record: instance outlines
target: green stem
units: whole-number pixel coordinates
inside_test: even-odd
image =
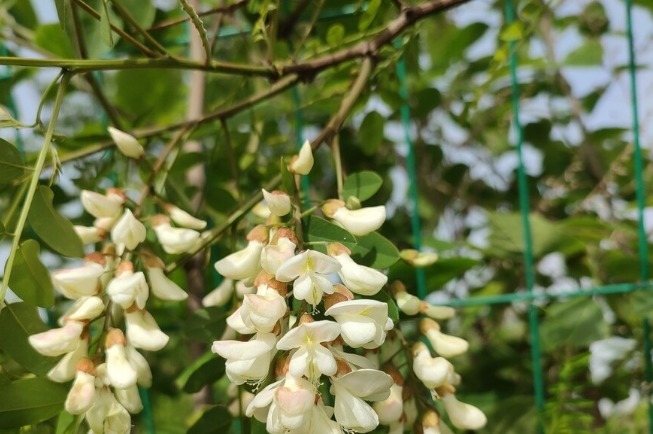
[[[49,59],[37,58],[11,57],[1,56],[0,65],[22,66],[29,67],[41,67],[64,68],[70,72],[79,73],[108,70],[170,69],[201,70],[208,72],[231,74],[247,76],[259,76],[271,78],[275,78],[279,75],[272,67],[242,64],[212,60],[206,63],[202,63],[185,59],[157,58],[111,59],[76,59],[54,58]]]
[[[52,114],[44,139],[43,144],[35,164],[34,170],[20,215],[14,233],[11,250],[5,268],[5,272],[0,289],[0,303],[4,301],[8,287],[13,265],[20,240],[36,190],[38,186],[40,175],[44,165],[47,156],[50,150],[51,143],[60,109],[64,98],[66,88],[71,78],[70,73],[65,72],[62,76],[54,102]]]
[[[336,133],[331,141],[331,148],[333,156],[335,168],[337,185],[337,195],[340,200],[344,200],[343,191],[344,178],[342,166],[342,162],[340,150],[339,135]]]
[[[111,2],[116,10],[129,24],[129,25],[139,33],[159,51],[162,55],[170,56],[165,47],[164,47],[146,30],[141,26],[117,0],[112,0]]]

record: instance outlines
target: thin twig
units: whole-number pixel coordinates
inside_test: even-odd
[[[163,55],[171,57],[170,53],[145,29],[136,21],[126,9],[122,6],[118,0],[111,0],[111,2],[118,13],[128,22],[130,26],[140,34],[155,48]]]
[[[232,4],[213,8],[206,11],[197,12],[198,17],[202,17],[214,14],[231,14],[240,8],[246,6],[248,0],[240,0]],[[182,17],[182,18],[166,20],[155,24],[150,27],[149,30],[159,30],[189,21],[190,17]]]
[[[186,0],[179,0],[185,13],[188,15],[199,36],[201,42],[204,49],[205,63],[209,63],[212,57],[211,52],[211,45],[208,39],[206,30],[202,21],[195,10],[190,3]]]

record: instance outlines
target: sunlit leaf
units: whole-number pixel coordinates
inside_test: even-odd
[[[363,236],[357,237],[357,242],[355,247],[351,249],[352,253],[352,258],[358,263],[375,268],[387,268],[393,265],[399,258],[399,251],[393,243],[382,235],[375,231]]]
[[[382,143],[384,138],[384,129],[385,119],[381,114],[376,111],[372,111],[367,114],[361,124],[359,132],[361,145],[361,149],[368,155],[373,155]]]
[[[188,434],[221,434],[228,431],[232,421],[232,417],[227,408],[223,406],[215,406],[205,411],[200,418],[196,421],[194,425],[189,428]]]
[[[356,242],[356,238],[350,233],[344,229],[321,218],[316,216],[310,216],[304,220],[304,233],[306,241],[310,243],[317,243],[317,246],[312,246],[311,248],[317,247],[321,244],[332,242],[338,242],[350,248],[353,248]],[[324,250],[321,248],[317,250]]]
[[[383,179],[379,175],[374,172],[368,171],[364,171],[352,174],[346,178],[343,184],[343,193],[345,200],[351,196],[355,197],[362,201],[369,199],[379,190],[383,183]]]

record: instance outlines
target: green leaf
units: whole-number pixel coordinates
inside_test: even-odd
[[[209,307],[204,309],[199,309],[193,313],[193,315],[186,320],[184,327],[184,332],[187,337],[193,340],[205,343],[211,343],[219,336],[223,333],[226,326],[226,318],[228,314],[222,311],[222,309],[215,307]]]
[[[61,26],[62,30],[66,31],[66,24],[68,19],[69,3],[70,0],[55,0],[55,5],[60,26]]]
[[[343,25],[339,23],[337,23],[330,26],[327,32],[326,39],[327,42],[330,47],[335,47],[339,45],[342,41],[345,35],[345,29]]]
[[[225,372],[225,359],[217,356],[213,353],[209,352],[196,361],[188,368],[184,372],[181,376],[181,380],[183,384],[182,390],[187,393],[193,393],[198,392],[202,387],[213,383],[221,378]]]
[[[76,416],[69,413],[65,411],[62,411],[57,419],[56,434],[66,434],[77,433],[83,417],[83,415]]]
[[[370,297],[375,300],[388,304],[388,317],[395,323],[399,321],[399,311],[394,299],[383,289],[376,294]]]
[[[370,111],[365,117],[361,124],[359,134],[360,136],[361,148],[365,154],[370,155],[374,154],[383,142],[384,136],[384,128],[385,120],[383,116],[376,111]]]
[[[25,169],[23,160],[17,148],[5,140],[0,139],[0,185],[13,183],[23,175]]]
[[[7,232],[5,227],[1,221],[0,223],[0,242],[7,234]]]
[[[20,380],[7,384],[0,385],[0,428],[13,428],[36,423],[50,418],[56,415],[62,410],[68,391],[66,386],[54,383],[44,378],[30,378]]]
[[[358,25],[359,30],[362,31],[366,30],[371,24],[376,16],[380,7],[382,3],[381,0],[372,0],[367,3],[366,8],[360,18]]]
[[[111,27],[111,23],[109,15],[109,11],[108,0],[102,0],[102,6],[100,9],[100,31],[102,39],[105,44],[110,47],[114,47],[114,41]]]
[[[432,292],[441,289],[443,285],[453,279],[460,277],[466,272],[478,264],[478,260],[464,257],[456,257],[454,258],[442,258],[430,266],[425,268],[427,284],[427,292]]]
[[[608,336],[610,328],[604,319],[602,309],[590,298],[580,297],[569,301],[552,304],[547,310],[547,314],[540,326],[540,333],[543,351],[552,351],[564,345],[569,345],[573,347],[582,347]]]
[[[152,69],[148,70],[126,70],[118,71],[115,76],[115,102],[119,109],[125,111],[130,118],[139,119],[140,124],[155,121],[164,121],[170,119],[176,119],[183,111],[183,105],[179,102],[183,100],[185,87],[178,85],[182,80],[180,71]]]
[[[4,352],[19,364],[31,372],[43,376],[58,362],[56,358],[43,356],[34,350],[28,341],[28,336],[42,332],[48,329],[43,322],[37,311],[37,307],[21,302],[6,305],[0,312],[0,349]]]
[[[156,13],[154,2],[139,0],[119,0],[120,5],[128,11],[131,16],[141,27],[146,29],[150,27],[154,21]]]
[[[293,195],[296,187],[293,174],[288,170],[288,163],[283,156],[280,160],[280,165],[281,183],[283,190],[290,195]]]
[[[563,65],[568,66],[584,67],[599,66],[602,64],[603,50],[600,40],[596,39],[588,39],[587,41],[567,55],[563,62]]]
[[[380,188],[383,182],[382,178],[374,172],[370,171],[362,171],[351,175],[346,178],[343,185],[343,194],[346,201],[351,195],[362,201],[366,200],[373,196]]]
[[[83,245],[81,240],[75,231],[71,222],[59,214],[55,209],[52,202],[54,194],[49,187],[41,185],[36,192],[29,211],[28,218],[30,224],[32,228],[41,239],[51,248],[62,255],[70,257],[82,257],[84,253]]]
[[[363,236],[358,237],[355,247],[351,249],[352,253],[352,258],[358,263],[375,268],[387,268],[393,265],[399,258],[399,251],[392,242],[375,231]]]
[[[66,58],[75,58],[75,52],[67,35],[58,23],[54,23],[52,24],[42,24],[36,29],[35,40],[36,45],[59,57]]]
[[[319,217],[313,215],[306,218],[304,226],[304,232],[306,241],[310,243],[316,243],[320,244],[332,242],[338,242],[351,249],[356,245],[356,238],[346,230]]]
[[[220,434],[227,432],[232,422],[232,417],[227,408],[223,406],[215,406],[205,411],[200,418],[196,421],[194,425],[189,428],[188,434],[211,434],[213,433]]]
[[[523,238],[523,228],[521,215],[517,213],[489,213],[488,216],[491,233],[489,239],[490,246],[489,250],[494,254],[505,257],[515,253],[522,253],[526,247]],[[539,258],[557,249],[562,244],[571,240],[568,234],[561,225],[550,221],[538,214],[530,214],[529,218],[532,237],[532,250],[535,258]]]
[[[34,240],[26,240],[20,246],[17,251],[9,283],[12,290],[24,301],[31,304],[42,307],[51,307],[54,303],[54,293],[50,277],[47,269],[41,262],[39,258],[39,253],[40,247],[38,242]]]

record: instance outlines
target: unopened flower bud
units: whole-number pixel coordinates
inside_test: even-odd
[[[400,256],[404,261],[413,266],[417,268],[422,268],[427,267],[437,262],[438,258],[437,253],[429,252],[420,252],[416,250],[412,249],[405,249],[400,252]]]
[[[292,158],[289,168],[291,172],[302,175],[308,175],[313,167],[314,161],[311,145],[309,141],[305,141],[302,146],[298,154]]]
[[[441,402],[442,402],[453,425],[462,430],[477,430],[485,426],[487,419],[484,413],[476,407],[466,403],[458,401],[454,394],[449,394],[442,397]]]
[[[256,240],[251,240],[246,247],[227,256],[215,263],[215,267],[218,272],[225,277],[234,280],[240,280],[257,276],[260,265],[260,260],[261,252],[264,246],[263,242]]]
[[[114,219],[120,212],[124,203],[125,199],[124,193],[118,189],[108,190],[106,195],[87,190],[81,190],[80,198],[82,205],[87,212],[97,218],[107,218]]]
[[[137,310],[130,311],[126,312],[125,317],[127,328],[127,339],[134,347],[152,351],[158,351],[166,345],[169,339],[167,335],[161,331],[156,322],[150,313],[146,311]]]
[[[131,135],[113,127],[108,127],[107,129],[118,149],[122,154],[130,158],[137,159],[141,158],[144,154],[144,150],[136,138]]]
[[[157,257],[153,256],[148,256],[145,260],[146,273],[150,282],[150,287],[153,294],[158,298],[162,300],[177,301],[186,299],[188,295],[182,288],[165,275],[163,262]]]
[[[114,279],[110,281],[107,287],[107,294],[111,297],[112,301],[126,309],[135,303],[140,309],[144,308],[149,295],[149,288],[142,272],[133,273],[133,264],[128,261],[121,263],[117,271],[117,275]]]
[[[29,336],[28,340],[32,347],[40,353],[47,356],[54,357],[67,353],[73,352],[78,347],[84,327],[83,323],[76,321],[68,321],[63,327],[53,329],[40,333]]]
[[[199,219],[195,217],[183,210],[171,204],[167,204],[164,208],[174,223],[185,228],[193,229],[198,230],[202,230],[207,226],[207,222]]]
[[[415,374],[424,384],[428,389],[434,389],[444,384],[448,383],[454,374],[454,369],[452,364],[443,357],[431,358],[429,351],[423,343],[417,343],[413,349],[413,370]]]
[[[75,231],[82,241],[83,244],[93,244],[102,241],[106,236],[108,232],[104,229],[93,226],[91,227],[76,225],[73,227]]]
[[[115,396],[120,404],[128,411],[133,414],[139,413],[143,408],[142,402],[139,393],[137,385],[134,384],[128,387],[122,388],[114,387],[114,392]]]
[[[104,265],[95,261],[104,260],[101,256],[98,258],[94,255],[92,258],[88,258],[83,266],[75,268],[58,270],[54,271],[51,275],[52,282],[55,289],[69,299],[77,299],[86,296],[94,295],[98,293],[100,281],[100,277],[104,274],[105,270]]]
[[[426,302],[422,301],[420,304],[420,312],[425,315],[429,316],[430,318],[437,319],[447,319],[452,317],[455,315],[455,311],[452,307],[444,306],[436,306]]]
[[[380,228],[386,218],[386,212],[384,206],[369,207],[352,210],[346,208],[344,202],[332,199],[328,201],[323,205],[322,209],[325,215],[333,220],[352,234],[356,236],[363,236]]]
[[[407,292],[406,291],[405,287],[401,282],[395,281],[391,286],[392,291],[394,294],[395,300],[399,309],[403,312],[408,315],[417,315],[420,311],[421,300],[417,297]]]
[[[277,190],[270,192],[264,189],[262,189],[263,196],[272,214],[281,217],[286,215],[290,212],[292,207],[290,197],[285,192]]]
[[[96,296],[85,296],[78,299],[68,311],[64,315],[65,320],[89,321],[98,317],[104,310],[105,306],[101,298]]]
[[[350,290],[356,294],[370,296],[375,295],[384,286],[388,279],[386,275],[379,271],[370,267],[357,264],[347,253],[344,252],[333,256],[341,267],[338,273],[344,285]]]
[[[157,219],[153,218],[151,222],[159,242],[166,253],[172,254],[176,254],[188,252],[194,247],[200,237],[200,233],[192,229],[180,228],[172,227],[167,219]]]
[[[395,383],[390,387],[390,395],[385,400],[374,402],[373,407],[379,418],[379,423],[383,425],[389,425],[400,420],[403,414],[403,408],[402,387]]]
[[[72,386],[67,396],[64,407],[68,413],[75,415],[84,413],[89,410],[94,403],[96,398],[95,381],[95,372],[93,364],[88,358],[82,358],[77,365],[77,372]]]
[[[106,356],[107,376],[112,386],[119,388],[126,388],[135,385],[137,380],[137,373],[127,359],[125,350],[126,340],[123,332],[119,329],[114,328],[108,332],[106,340]]]
[[[469,345],[467,341],[458,337],[445,334],[440,331],[440,327],[436,322],[429,318],[424,318],[420,323],[420,329],[430,342],[436,352],[442,356],[447,358],[462,354],[467,351]]]

